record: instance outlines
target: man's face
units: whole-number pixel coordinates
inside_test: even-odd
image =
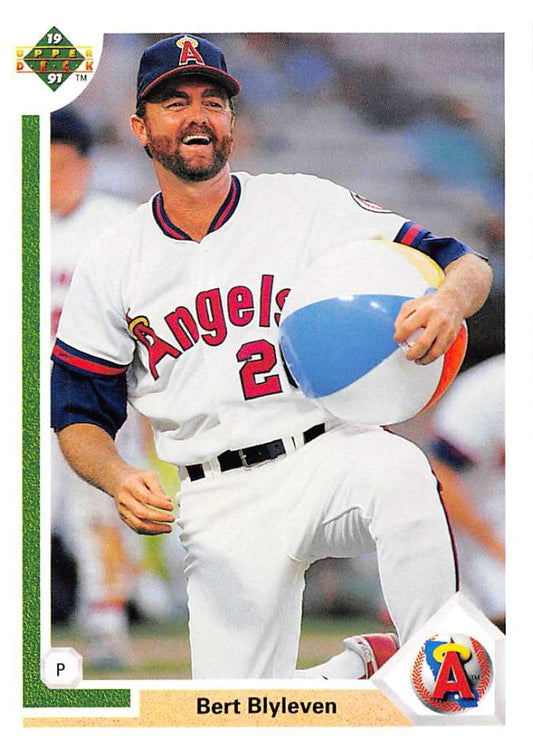
[[[182,179],[189,181],[203,181],[214,177],[227,163],[233,144],[233,116],[226,93],[209,79],[191,76],[174,78],[160,85],[146,104],[146,111],[140,130],[141,137],[136,133],[143,146],[148,146],[153,158],[166,169]]]

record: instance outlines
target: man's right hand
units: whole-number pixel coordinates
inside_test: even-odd
[[[174,507],[172,499],[167,496],[161,487],[157,473],[136,468],[125,462],[118,453],[112,437],[100,426],[87,423],[76,423],[59,430],[58,437],[62,451],[69,465],[84,479],[114,498],[121,519],[131,528],[139,534],[152,535],[171,532],[175,518],[173,514]]]
[[[120,475],[113,495],[118,512],[122,520],[131,528],[139,534],[146,535],[155,535],[172,532],[172,524],[175,520],[173,500],[166,495],[161,487],[157,473],[130,468]]]

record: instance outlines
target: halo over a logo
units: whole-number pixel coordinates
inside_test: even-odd
[[[492,662],[485,648],[475,639],[467,635],[454,633],[434,636],[426,640],[416,656],[411,673],[411,680],[414,691],[425,706],[436,712],[443,713],[455,713],[464,711],[477,707],[492,682],[493,670]]]
[[[199,44],[197,40],[186,35],[181,37],[176,42],[176,46],[181,49],[178,66],[187,65],[190,63],[204,65],[206,64],[198,49]]]

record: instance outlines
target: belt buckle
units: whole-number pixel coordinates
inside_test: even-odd
[[[237,451],[242,462],[243,467],[248,470],[251,470],[252,466],[248,464],[246,456],[244,449],[238,449],[238,451]]]

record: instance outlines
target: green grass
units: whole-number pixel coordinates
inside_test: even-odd
[[[304,617],[302,624],[302,637],[308,637],[316,635],[335,635],[344,637],[360,633],[379,631],[388,631],[387,626],[373,618],[353,617],[325,618],[327,617]]]
[[[183,618],[179,620],[159,623],[138,623],[131,626],[131,636],[133,656],[131,665],[124,669],[104,669],[84,664],[84,677],[91,680],[130,679],[190,679],[190,667],[187,624]],[[305,668],[316,665],[343,649],[342,639],[348,636],[359,633],[379,631],[386,631],[387,627],[374,619],[353,617],[332,618],[307,616],[303,619],[298,668]],[[78,627],[72,624],[54,627],[52,643],[56,647],[71,646],[84,655],[85,643]]]

